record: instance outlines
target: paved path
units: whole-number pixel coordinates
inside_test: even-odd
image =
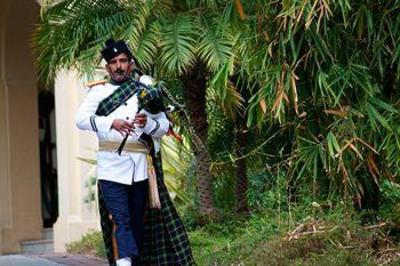
[[[60,253],[47,253],[45,254],[31,254],[10,255],[0,256],[0,266],[108,266],[107,262],[98,258],[88,256],[76,255]]]

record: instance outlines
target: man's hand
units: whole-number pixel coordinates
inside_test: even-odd
[[[134,128],[133,123],[123,119],[114,119],[111,127],[117,131],[124,137],[127,135],[132,135],[132,133],[134,130]]]
[[[136,113],[135,119],[134,117],[133,123],[137,125],[137,126],[141,128],[145,127],[147,120],[147,116],[145,114],[141,113],[137,114]]]

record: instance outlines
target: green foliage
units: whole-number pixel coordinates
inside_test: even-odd
[[[103,239],[101,232],[97,231],[91,231],[86,234],[82,236],[81,240],[71,242],[66,245],[66,249],[68,253],[90,255],[105,258],[106,254],[104,246]]]
[[[196,39],[193,35],[195,28],[193,17],[183,15],[179,15],[174,18],[163,21],[162,34],[162,40],[160,52],[162,68],[166,70],[167,73],[175,73],[182,74],[183,71],[191,68],[194,64],[194,55]]]
[[[388,261],[398,261],[397,251],[399,247],[395,245],[393,251],[387,251],[386,257],[382,254],[386,251],[387,239],[381,236],[382,232],[378,229],[367,229],[354,222],[351,211],[341,208],[339,203],[338,208],[321,209],[313,214],[312,210],[322,207],[315,202],[314,206],[306,207],[302,205],[292,209],[292,213],[283,212],[279,215],[275,212],[266,209],[262,212],[253,216],[247,221],[226,218],[220,224],[210,224],[189,234],[196,260],[199,265],[344,265],[374,265]],[[300,218],[308,215],[306,218]]]
[[[381,200],[380,212],[382,216],[390,220],[395,224],[400,225],[400,185],[396,183],[392,182],[388,180],[385,180],[380,187],[381,195]]]
[[[332,245],[329,241],[333,241],[330,235],[326,236],[319,236],[318,235],[308,237],[305,239],[296,240],[288,243],[279,239],[275,239],[260,249],[249,264],[262,265],[260,262],[264,262],[268,261],[272,265],[338,265],[342,266],[349,265],[376,265],[370,257],[372,255],[372,251],[359,248],[355,248],[352,250],[348,250]],[[361,243],[353,243],[358,245]]]
[[[185,188],[189,185],[187,184],[188,176],[191,175],[190,171],[191,163],[193,160],[193,156],[187,144],[178,143],[171,137],[167,137],[162,140],[161,151],[162,156],[163,160],[163,165],[164,181],[173,199],[182,203],[183,204],[190,204],[192,201],[190,197]]]
[[[168,82],[176,87],[176,95],[182,95],[181,75],[190,71],[204,76],[208,83],[207,98],[208,142],[213,161],[212,170],[216,175],[215,198],[220,209],[227,211],[234,205],[233,191],[236,165],[239,158],[246,158],[251,185],[255,188],[248,193],[252,206],[282,206],[282,202],[304,200],[319,202],[338,198],[344,200],[346,205],[361,205],[363,199],[388,178],[394,183],[398,182],[400,163],[399,123],[400,37],[400,1],[352,1],[346,0],[300,1],[142,1],[138,0],[122,1],[65,0],[48,6],[44,10],[33,40],[41,80],[50,82],[61,67],[74,67],[84,74],[97,65],[99,52],[105,40],[111,36],[127,39],[145,70],[154,70],[152,74],[157,77],[168,77]],[[235,137],[242,118],[248,127],[239,129],[247,132],[250,139],[245,147],[235,147]],[[241,3],[245,17],[241,12],[236,3]],[[280,191],[278,200],[272,190]]]
[[[134,18],[130,20],[132,14],[118,1],[62,1],[49,5],[43,10],[40,23],[33,37],[34,48],[38,66],[38,74],[42,82],[49,83],[55,78],[57,71],[63,68],[76,68],[81,71],[88,73],[92,71],[97,65],[98,60],[101,47],[110,34],[121,37],[127,35],[126,31],[139,32],[137,31],[132,31],[132,27],[121,28],[121,25],[131,22],[135,22],[136,27],[140,27],[143,23],[142,15]],[[143,9],[138,4],[137,11],[144,15]]]
[[[364,3],[357,1],[294,1],[262,3],[257,1],[257,9],[253,10],[254,5],[249,3],[245,6],[249,13],[248,19],[254,32],[242,31],[242,36],[254,35],[254,39],[242,44],[243,53],[240,74],[250,81],[252,94],[249,103],[247,120],[248,126],[255,125],[264,130],[264,123],[277,123],[287,127],[289,138],[293,145],[285,147],[286,155],[279,168],[288,174],[287,178],[296,180],[311,187],[314,198],[321,195],[329,196],[333,192],[339,192],[344,197],[363,198],[373,183],[379,184],[378,179],[398,174],[398,160],[393,157],[399,155],[396,133],[398,129],[399,113],[396,108],[399,82],[398,62],[393,62],[393,55],[397,48],[400,35],[399,2],[371,1]],[[276,136],[273,141],[277,144],[283,136]],[[275,159],[265,158],[268,162]],[[272,156],[279,157],[275,152]]]
[[[195,259],[198,265],[343,265],[374,265],[391,262],[395,265],[400,260],[396,254],[399,250],[399,245],[393,245],[393,238],[378,227],[370,229],[361,226],[350,217],[355,214],[348,210],[339,207],[335,209],[331,208],[323,210],[319,208],[323,205],[315,204],[306,208],[304,204],[293,209],[292,215],[285,211],[279,215],[274,211],[266,209],[256,215],[252,215],[248,220],[241,220],[236,217],[227,217],[219,223],[210,223],[203,227],[190,231],[189,235]],[[76,254],[89,254],[105,258],[104,248],[100,232],[90,232],[80,239],[67,245],[67,251]],[[319,209],[314,215],[312,209]],[[308,214],[306,218],[301,217]],[[390,248],[386,249],[388,244]]]

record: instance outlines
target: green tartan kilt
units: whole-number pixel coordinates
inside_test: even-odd
[[[140,265],[170,265],[183,266],[195,264],[187,234],[183,224],[171,200],[167,189],[163,180],[163,174],[161,166],[161,157],[157,157],[153,156],[153,161],[157,176],[157,182],[161,206],[161,210],[146,208],[144,216],[144,236],[143,249],[140,260]],[[112,238],[113,224],[109,217],[109,213],[106,206],[100,189],[98,185],[98,196],[101,225],[106,252],[109,264],[112,266],[116,266],[113,250]]]

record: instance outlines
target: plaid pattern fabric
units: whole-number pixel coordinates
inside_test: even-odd
[[[143,253],[141,257],[141,265],[174,265],[178,266],[193,265],[195,264],[187,234],[183,224],[179,217],[177,212],[171,200],[167,189],[163,181],[163,177],[161,157],[153,156],[153,162],[156,170],[157,178],[157,182],[161,206],[161,210],[153,209],[148,209],[145,215],[145,231],[143,247]]]
[[[162,104],[161,99],[161,94],[159,88],[152,86],[147,86],[131,77],[129,80],[116,89],[113,93],[101,101],[96,111],[96,115],[101,116],[106,116],[111,113],[135,94],[137,93],[139,104],[139,109],[144,108],[152,113],[163,111],[161,107]]]
[[[183,224],[171,200],[167,189],[163,180],[162,161],[160,156],[156,156],[152,143],[151,137],[145,134],[142,134],[143,141],[148,143],[151,148],[151,153],[157,177],[157,183],[161,205],[161,210],[147,208],[144,217],[144,232],[143,253],[141,257],[140,265],[170,265],[183,266],[195,264],[187,234]],[[101,102],[96,112],[96,115],[106,116],[131,97],[138,92],[139,109],[143,108],[152,113],[157,113],[164,110],[159,91],[157,87],[152,87],[146,86],[133,79],[131,79],[122,85],[117,89],[108,97]],[[113,232],[113,224],[109,217],[109,213],[105,204],[100,187],[98,185],[98,196],[101,225],[106,252],[108,260],[110,266],[116,266],[112,242]]]

